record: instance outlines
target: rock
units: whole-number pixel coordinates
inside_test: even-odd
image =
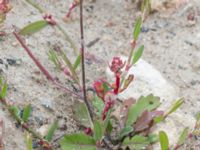
[[[127,99],[131,97],[138,98],[142,95],[146,96],[150,94],[151,93],[156,96],[160,96],[161,100],[162,103],[158,110],[164,110],[164,111],[168,110],[171,105],[174,101],[175,99],[179,98],[178,94],[179,92],[178,88],[168,82],[162,75],[162,74],[151,65],[144,60],[140,59],[136,65],[132,67],[129,71],[129,74],[134,74],[135,78],[134,80],[129,86],[123,93],[120,93],[119,98]],[[182,110],[178,110],[178,111],[172,114],[163,122],[159,124],[154,127],[153,132],[159,132],[160,130],[164,130],[168,135],[169,137],[170,145],[175,145],[179,137],[180,133],[185,127],[189,127],[191,129],[193,128],[195,124],[195,120],[193,116],[189,114],[185,114]],[[109,68],[107,68],[107,77],[110,79],[114,79],[113,76],[112,78],[113,74]],[[160,149],[160,145],[155,145],[155,149]],[[128,59],[125,57],[121,57],[124,61]]]
[[[46,124],[42,126],[36,131],[43,137],[46,135],[47,135],[49,127],[49,126],[50,125]]]
[[[174,9],[178,8],[180,6],[188,1],[189,0],[151,0],[151,7],[152,11],[162,11],[168,9],[172,9],[170,8]]]
[[[55,110],[54,109],[54,105],[53,100],[45,98],[40,98],[40,99],[42,106],[51,111]]]
[[[173,86],[166,80],[164,78],[159,71],[155,69],[152,65],[149,64],[145,61],[141,59],[140,59],[136,65],[132,67],[129,71],[129,74],[133,74],[135,77],[134,81],[130,84],[127,90],[126,90],[122,93],[120,95],[121,98],[127,98],[127,95],[131,97],[138,98],[142,95],[147,95],[151,93],[155,95],[160,97],[162,101],[166,101],[165,100],[172,102],[172,100],[176,99],[178,96],[177,94],[179,93],[178,89],[174,86]],[[114,79],[114,76],[112,72],[111,73],[109,67],[107,70],[107,76],[112,79]],[[124,60],[126,60],[126,57],[120,57]]]

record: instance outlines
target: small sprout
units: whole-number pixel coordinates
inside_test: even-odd
[[[58,127],[58,121],[57,120],[55,121],[54,122],[49,129],[46,136],[45,135],[45,139],[49,142],[51,141],[53,136],[55,132]]]
[[[178,100],[171,106],[171,107],[167,113],[165,114],[165,118],[166,117],[177,110],[184,102],[184,99],[182,98]]]
[[[30,104],[26,106],[25,107],[23,111],[22,120],[25,122],[27,122],[29,117],[30,117],[30,116],[32,109]]]

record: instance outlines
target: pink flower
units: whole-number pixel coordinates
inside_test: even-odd
[[[10,3],[9,5],[9,0],[0,0],[0,14],[5,14],[10,11],[11,7]]]
[[[45,20],[51,25],[56,25],[57,24],[55,20],[54,19],[51,14],[45,14],[43,18]]]
[[[125,62],[124,62],[119,58],[121,57],[113,57],[113,59],[110,66],[110,70],[117,75],[120,75],[121,73],[121,69],[125,66]]]

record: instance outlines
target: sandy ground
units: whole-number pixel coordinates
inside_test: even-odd
[[[200,105],[200,47],[200,2],[197,0],[191,0],[189,4],[150,15],[145,21],[143,31],[138,42],[145,45],[145,52],[143,58],[157,68],[169,82],[176,85],[180,90],[179,96],[185,98],[185,104],[182,108],[185,112],[194,115],[199,111]],[[31,22],[42,19],[42,15],[36,10],[22,1],[12,0],[13,9],[8,15],[3,27],[1,29],[9,34],[5,37],[1,37],[0,42],[0,58],[4,63],[0,64],[0,68],[7,77],[9,85],[9,90],[8,99],[21,107],[31,102],[33,109],[31,120],[31,124],[34,128],[38,128],[43,125],[52,123],[55,118],[58,118],[60,122],[60,129],[56,134],[57,137],[61,132],[69,133],[78,130],[76,123],[72,118],[72,111],[71,107],[75,100],[70,94],[64,94],[45,79],[43,75],[39,73],[37,68],[17,42],[11,33],[13,25],[20,28]],[[138,13],[135,6],[122,0],[98,0],[94,3],[85,2],[84,13],[85,22],[84,24],[86,45],[97,38],[100,40],[93,45],[87,47],[87,51],[102,59],[104,61],[87,61],[87,76],[88,86],[91,86],[92,81],[104,75],[106,63],[115,55],[128,55],[130,42],[135,18]],[[48,69],[53,74],[61,79],[65,85],[71,87],[64,76],[55,71],[46,54],[53,44],[59,44],[67,53],[70,58],[74,61],[75,57],[69,45],[64,39],[62,35],[55,28],[48,27],[30,37],[26,37],[26,42],[34,53]],[[62,20],[71,1],[70,0],[64,1],[46,0],[42,3],[38,0],[45,9],[58,19],[67,32],[78,46],[79,40],[79,30],[78,9],[73,14],[73,21],[65,23]],[[4,139],[5,143],[5,150],[25,150],[24,137],[24,132],[19,128],[17,129],[13,120],[9,116],[7,110],[6,112],[0,104],[0,115],[5,121],[5,135]],[[10,63],[9,59],[17,60],[17,63]],[[194,13],[194,21],[189,21]],[[43,105],[48,105],[50,109],[45,106]]]

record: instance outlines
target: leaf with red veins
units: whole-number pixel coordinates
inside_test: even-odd
[[[153,119],[156,117],[161,116],[165,113],[162,111],[154,111],[150,112],[146,110],[142,113],[142,114],[137,120],[134,126],[134,128],[136,132],[140,132],[145,130],[151,127],[151,126],[153,122]]]

